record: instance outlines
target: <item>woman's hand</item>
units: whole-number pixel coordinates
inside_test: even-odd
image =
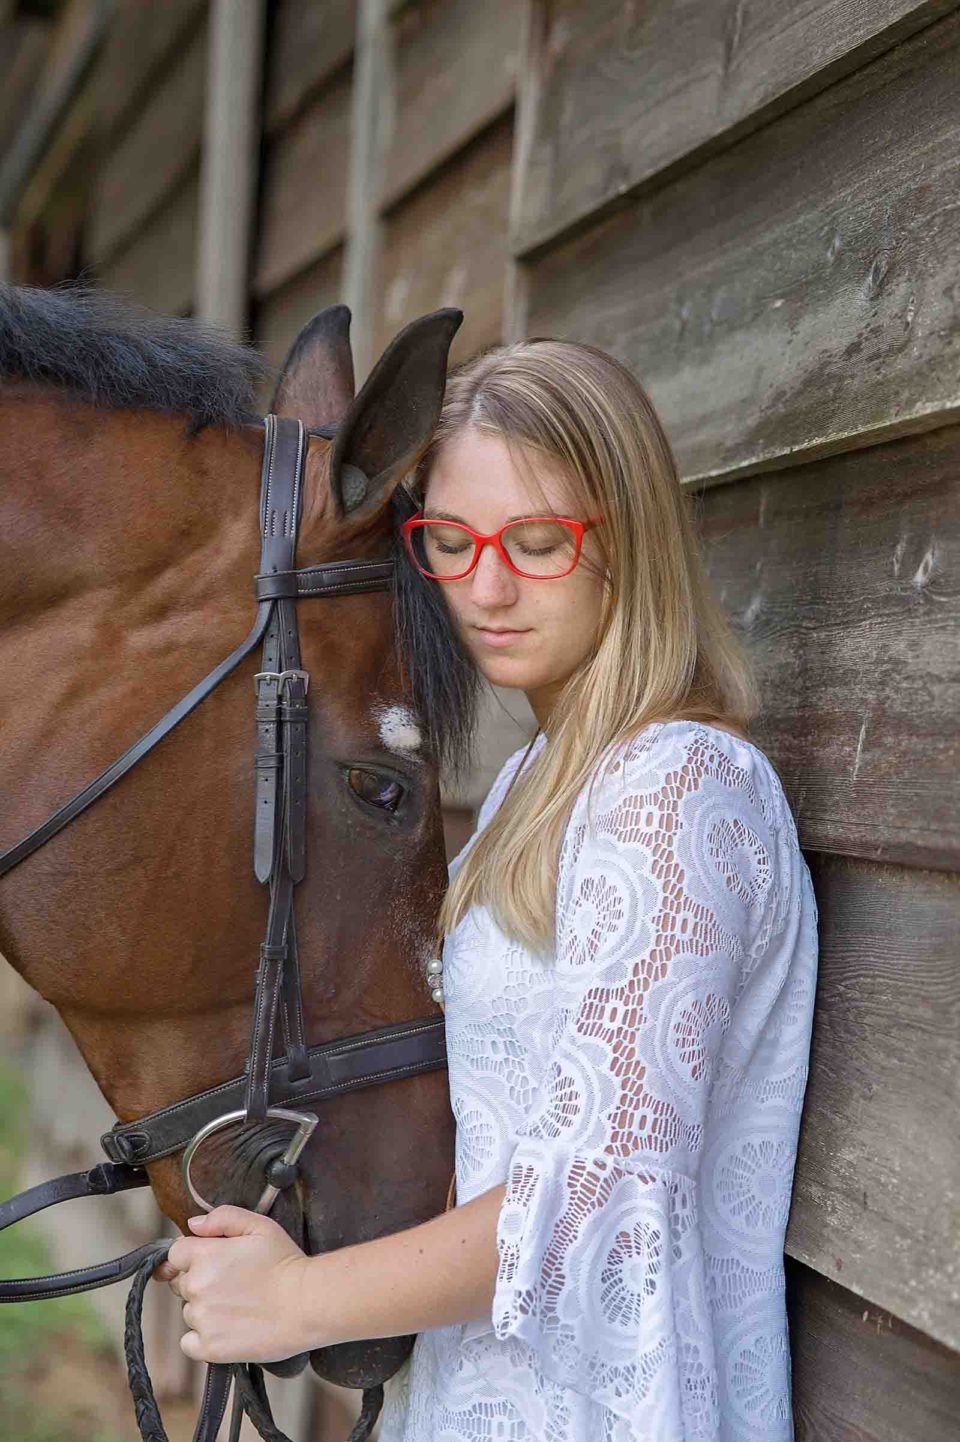
[[[269,1362],[283,1359],[320,1344],[306,1336],[308,1274],[311,1262],[273,1219],[235,1206],[219,1206],[207,1214],[188,1220],[192,1234],[175,1240],[165,1261],[153,1272],[156,1279],[168,1282],[183,1304],[183,1320],[189,1329],[181,1340],[181,1348],[188,1357],[207,1362]]]

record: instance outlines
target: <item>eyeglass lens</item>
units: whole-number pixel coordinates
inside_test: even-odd
[[[576,535],[573,529],[563,521],[543,520],[511,522],[502,532],[502,542],[511,562],[521,571],[529,575],[545,578],[560,575],[571,568],[576,550]],[[431,521],[412,530],[413,549],[419,564],[434,575],[455,576],[469,569],[474,559],[475,541],[467,530],[453,522]]]

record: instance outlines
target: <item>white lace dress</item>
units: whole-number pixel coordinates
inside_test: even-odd
[[[457,1125],[457,1204],[506,1182],[497,1231],[499,1267],[491,1319],[421,1332],[411,1356],[385,1390],[381,1442],[788,1442],[793,1433],[783,1250],[808,1062],[817,969],[818,915],[811,879],[777,772],[760,748],[703,722],[656,722],[603,758],[588,822],[586,788],[570,816],[559,866],[555,957],[543,964],[501,932],[485,908],[473,908],[444,943],[444,982],[450,1094]],[[507,760],[480,811],[478,833],[499,805],[525,748]]]

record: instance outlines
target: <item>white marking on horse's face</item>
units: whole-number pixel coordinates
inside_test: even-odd
[[[419,750],[422,744],[422,734],[415,716],[407,707],[396,705],[384,709],[377,715],[380,739],[386,748],[403,755],[408,755]]]

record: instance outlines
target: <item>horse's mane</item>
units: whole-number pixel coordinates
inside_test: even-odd
[[[0,284],[0,381],[21,381],[56,387],[72,399],[107,408],[142,408],[186,414],[191,434],[209,424],[239,425],[253,418],[255,387],[272,377],[272,369],[253,348],[238,344],[221,332],[191,319],[162,315],[141,307],[125,296],[81,284],[68,283],[50,289]]]

